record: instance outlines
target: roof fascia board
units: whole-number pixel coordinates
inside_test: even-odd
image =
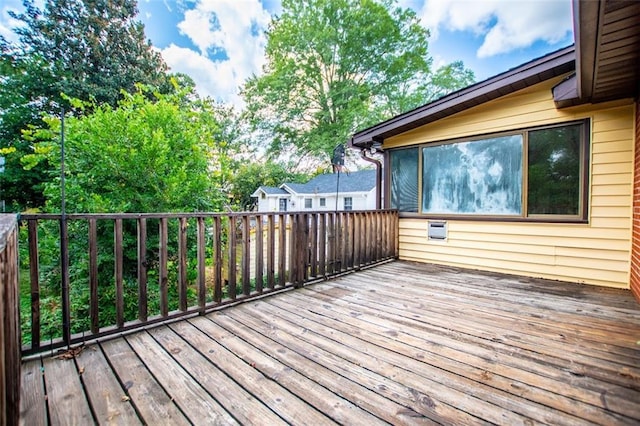
[[[578,93],[578,98],[584,101],[590,100],[592,96],[594,84],[596,78],[597,48],[601,30],[602,19],[604,12],[604,1],[582,0],[574,0],[573,4],[574,10],[574,29],[577,55],[576,60],[576,71],[579,83],[577,87]]]

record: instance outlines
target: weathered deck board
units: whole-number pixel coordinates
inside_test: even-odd
[[[82,356],[76,358],[78,370],[81,375],[84,384],[84,388],[90,402],[91,402],[96,419],[101,424],[124,425],[132,425],[141,424],[133,407],[126,397],[116,377],[99,348],[93,345]]]
[[[47,424],[47,415],[43,375],[41,362],[38,360],[25,364],[22,368],[21,399],[20,397],[20,424],[30,426],[39,426]]]
[[[86,348],[73,362],[57,359],[32,360],[23,365],[22,424],[59,424],[85,423],[220,424],[433,424],[633,424],[640,422],[640,306],[624,291],[396,261],[322,283],[230,307],[218,312],[135,333]]]
[[[70,424],[79,425],[92,423],[93,416],[81,383],[79,375],[73,360],[67,360],[52,358],[43,359],[44,372],[50,420],[51,424]]]
[[[175,404],[173,400],[160,385],[124,339],[105,341],[101,346],[123,386],[123,394],[129,398],[147,424],[189,425],[188,421]]]

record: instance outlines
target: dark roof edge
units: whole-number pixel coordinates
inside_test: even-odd
[[[393,136],[472,107],[508,94],[575,69],[575,46],[571,45],[533,60],[483,81],[454,92],[428,104],[424,105],[354,134],[349,141],[349,146],[353,148],[363,148],[371,145],[377,141]]]

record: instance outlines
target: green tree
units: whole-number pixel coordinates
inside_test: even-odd
[[[428,31],[420,24],[413,10],[398,7],[394,0],[313,0],[302,2],[295,0],[283,0],[282,14],[273,21],[267,33],[266,62],[262,75],[250,78],[242,91],[254,123],[270,141],[271,153],[303,156],[308,155],[326,158],[336,144],[344,142],[348,136],[356,130],[425,103],[445,93],[467,85],[473,80],[473,74],[457,62],[433,73],[431,59],[428,55]]]
[[[0,199],[6,200],[12,210],[41,206],[44,199],[42,192],[48,173],[44,163],[25,171],[20,165],[20,158],[33,153],[33,145],[22,139],[22,130],[42,126],[41,116],[60,112],[62,106],[68,110],[73,107],[61,97],[61,93],[86,101],[93,100],[95,105],[108,104],[115,108],[123,90],[130,92],[135,90],[135,84],[141,83],[157,87],[162,93],[170,92],[174,88],[165,74],[166,65],[144,36],[144,26],[136,19],[136,0],[105,1],[101,0],[47,0],[41,11],[32,0],[24,0],[25,12],[20,14],[9,12],[11,16],[24,23],[13,30],[19,37],[19,43],[9,43],[0,37],[0,139],[0,156],[5,156],[5,172],[0,174]],[[187,76],[174,76],[188,85],[191,81]]]
[[[189,89],[166,95],[153,95],[141,85],[135,93],[126,93],[116,109],[106,104],[98,106],[71,99],[77,109],[90,108],[90,113],[77,116],[68,115],[65,120],[65,173],[66,211],[70,213],[172,212],[220,211],[228,200],[222,186],[228,185],[227,170],[238,147],[232,142],[219,139],[218,106],[209,100],[188,101]],[[87,222],[72,220],[69,224],[69,244],[73,328],[75,333],[87,329],[88,313]],[[40,257],[43,288],[41,298],[45,311],[57,312],[60,294],[59,241],[56,222],[46,222],[41,225]],[[98,265],[101,324],[114,324],[113,248],[113,222],[102,221],[98,226],[97,233],[99,252]],[[43,162],[52,170],[60,170],[60,133],[62,122],[58,116],[45,117],[46,127],[29,131],[25,136],[33,145],[35,153],[22,157],[23,164],[28,168]],[[123,220],[123,270],[126,298],[125,315],[128,320],[136,317],[136,303],[137,245],[135,220]],[[61,179],[56,173],[45,186],[46,212],[60,212]],[[158,220],[148,219],[147,249],[148,259],[158,259]],[[152,260],[148,267],[150,291],[150,310],[158,312],[157,267]],[[169,245],[177,245],[177,221],[172,221],[169,226]],[[172,257],[169,261],[169,273],[176,276],[177,260]],[[54,335],[60,332],[55,319],[46,329]],[[188,280],[195,279],[195,264],[190,264]],[[195,251],[195,238],[190,234],[188,250]],[[175,296],[176,288],[173,284],[169,292]],[[175,254],[178,250],[172,246],[170,251]]]
[[[30,143],[21,138],[21,131],[34,124],[42,124],[40,115],[41,104],[36,100],[40,99],[42,87],[53,83],[47,76],[38,79],[42,69],[47,67],[46,62],[38,55],[22,55],[17,52],[13,52],[8,44],[0,36],[0,157],[4,157],[5,161],[4,171],[0,175],[0,199],[8,202],[8,211],[18,211],[22,208],[36,207],[43,204],[42,184],[46,179],[46,170],[42,165],[25,171],[20,162],[21,156],[32,151]]]
[[[66,203],[68,212],[146,212],[207,211],[220,209],[225,198],[215,179],[210,176],[225,168],[233,149],[229,142],[216,140],[215,135],[218,131],[215,106],[210,100],[198,100],[185,107],[183,94],[156,95],[155,101],[148,99],[148,91],[141,86],[137,92],[126,95],[116,109],[108,105],[90,105],[92,112],[85,116],[67,117],[65,123],[65,152]],[[60,170],[59,137],[61,122],[57,115],[44,119],[49,127],[28,132],[26,136],[34,145],[36,154],[24,156],[21,160],[27,169],[45,160],[52,170]],[[57,175],[45,185],[46,210],[54,212],[60,209],[60,181]],[[75,100],[76,107],[84,108],[86,104]]]
[[[43,96],[50,96],[52,101],[59,101],[59,93],[83,100],[95,99],[98,104],[106,103],[115,107],[122,91],[133,91],[137,82],[159,87],[167,84],[165,72],[167,68],[159,53],[153,50],[149,41],[145,39],[143,23],[136,20],[137,0],[47,0],[43,11],[36,7],[33,0],[24,0],[25,12],[21,14],[9,13],[24,24],[14,29],[20,38],[18,49],[27,54],[39,54],[48,66],[41,72],[54,76],[55,82]]]

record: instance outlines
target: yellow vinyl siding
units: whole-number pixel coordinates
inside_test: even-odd
[[[448,232],[446,241],[427,240],[427,218],[401,218],[399,231],[400,257],[407,260],[424,261],[463,267],[616,287],[628,288],[631,232],[634,134],[634,106],[630,100],[556,110],[550,90],[560,79],[555,79],[385,140],[384,148],[391,148],[516,130],[589,118],[591,122],[590,137],[589,215],[587,224],[538,223],[462,220],[447,220]]]

